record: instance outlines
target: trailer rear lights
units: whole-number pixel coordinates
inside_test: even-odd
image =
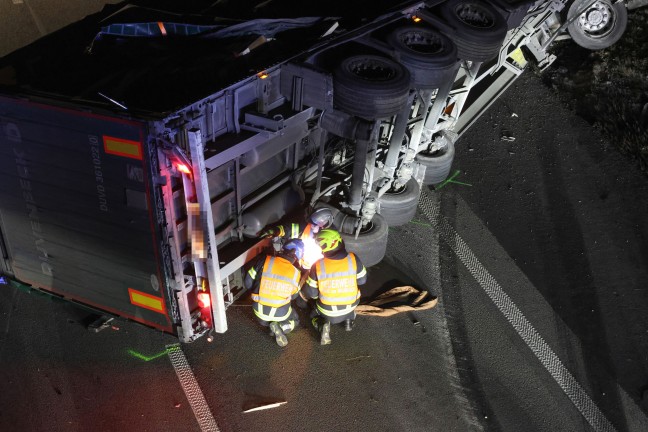
[[[200,309],[199,314],[200,318],[199,319],[200,326],[206,329],[212,328],[212,318],[211,299],[209,293],[202,291],[197,294],[197,303]]]
[[[419,17],[414,15],[413,17],[412,15],[412,18],[413,22],[418,23],[422,21],[422,18]]]
[[[190,174],[191,172],[191,170],[186,165],[182,164],[176,164],[176,168],[181,172],[185,174]]]
[[[205,292],[201,292],[197,294],[197,301],[198,305],[202,310],[211,306],[211,302],[210,295]]]

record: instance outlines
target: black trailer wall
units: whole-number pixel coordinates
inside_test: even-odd
[[[168,331],[172,330],[162,275],[159,270],[155,221],[152,217],[146,154],[145,124],[141,123],[0,97],[0,222],[10,268],[5,270],[22,282],[107,311]]]

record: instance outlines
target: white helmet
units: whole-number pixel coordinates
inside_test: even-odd
[[[321,228],[327,228],[332,225],[333,221],[333,213],[330,208],[323,207],[325,208],[320,208],[315,210],[310,216],[310,222],[315,225],[319,226]]]

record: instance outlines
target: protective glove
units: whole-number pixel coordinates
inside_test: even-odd
[[[267,238],[275,237],[279,234],[278,230],[274,228],[267,228],[262,230],[258,233],[258,237]]]

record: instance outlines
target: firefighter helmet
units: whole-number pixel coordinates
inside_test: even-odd
[[[288,253],[293,253],[297,259],[302,259],[304,254],[304,242],[300,239],[289,239],[283,246],[283,250]]]
[[[342,246],[342,239],[338,231],[331,229],[325,229],[316,234],[316,239],[323,253],[334,250]]]
[[[333,221],[333,213],[330,208],[323,207],[315,210],[310,216],[310,222],[315,225],[319,226],[321,228],[327,228],[332,225]]]

